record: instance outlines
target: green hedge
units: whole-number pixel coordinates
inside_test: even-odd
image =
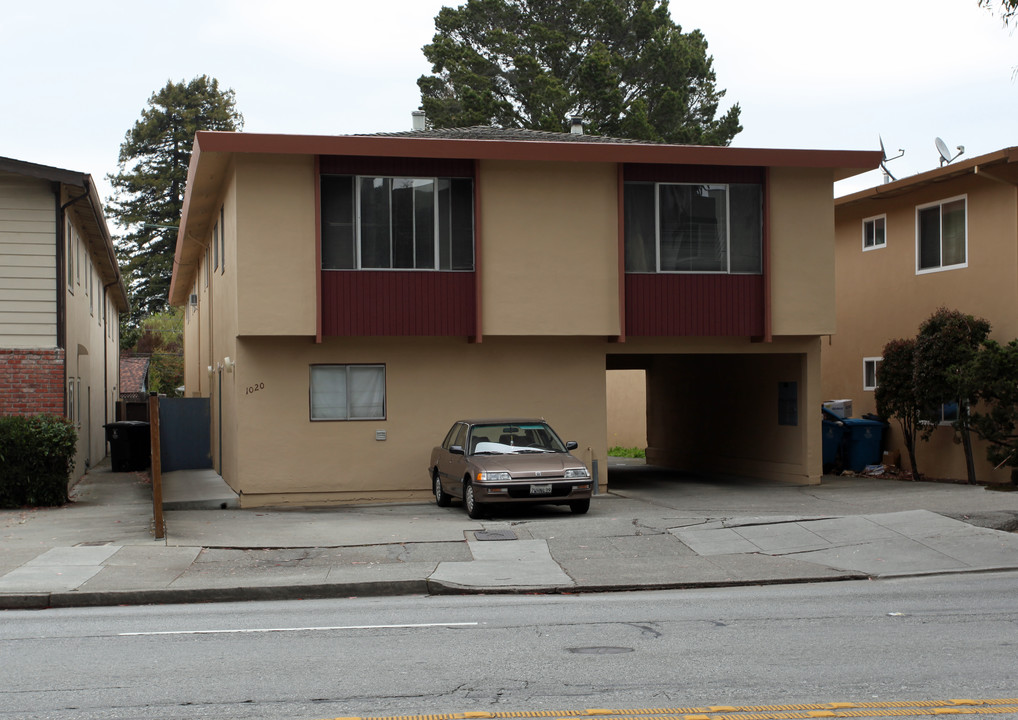
[[[0,508],[62,505],[68,501],[68,483],[76,451],[77,433],[73,424],[65,418],[53,415],[0,416]]]

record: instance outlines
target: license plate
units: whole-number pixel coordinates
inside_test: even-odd
[[[552,490],[552,484],[542,484],[540,485],[530,485],[530,495],[546,495],[551,494]]]

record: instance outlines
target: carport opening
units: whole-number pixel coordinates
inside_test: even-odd
[[[737,477],[754,477],[800,482],[808,479],[808,443],[804,411],[806,355],[793,353],[734,352],[728,353],[648,354],[609,354],[606,359],[606,410],[609,477],[616,463],[611,447],[639,447],[645,449],[644,469],[661,468],[685,474]],[[608,486],[616,484],[608,477]]]

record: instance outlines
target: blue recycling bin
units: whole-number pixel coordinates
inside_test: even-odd
[[[884,423],[878,421],[859,418],[844,418],[845,442],[845,467],[855,472],[862,472],[867,465],[876,465],[881,463],[883,458],[882,443]]]
[[[824,469],[836,466],[841,458],[841,451],[845,430],[844,423],[840,417],[823,407],[822,432],[822,461]]]

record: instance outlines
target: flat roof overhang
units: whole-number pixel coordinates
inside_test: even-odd
[[[1018,147],[1010,147],[990,153],[939,167],[929,171],[837,198],[835,202],[836,210],[858,207],[902,196],[919,189],[953,180],[968,175],[983,176],[993,181],[1018,185]]]
[[[568,162],[774,167],[831,169],[835,182],[877,168],[882,158],[880,151],[857,151],[745,148],[624,142],[565,142],[550,140],[415,137],[411,134],[321,136],[315,135],[261,134],[237,132],[201,131],[195,137],[176,248],[169,300],[172,305],[184,304],[204,248],[230,158],[238,154],[298,155],[316,156],[320,155]]]

